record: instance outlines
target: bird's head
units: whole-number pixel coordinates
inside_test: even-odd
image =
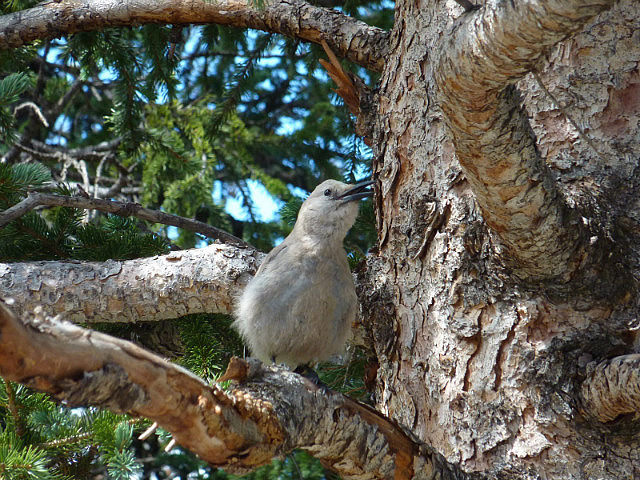
[[[303,204],[298,215],[295,229],[301,230],[304,234],[323,237],[338,237],[342,240],[355,221],[358,213],[358,201],[371,195],[372,191],[366,188],[374,181],[365,181],[352,185],[335,180],[326,180],[317,186]]]

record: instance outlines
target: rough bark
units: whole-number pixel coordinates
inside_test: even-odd
[[[0,17],[0,48],[13,48],[36,40],[109,27],[130,26],[149,23],[172,24],[176,25],[214,23],[237,27],[257,29],[286,35],[319,44],[324,39],[333,51],[357,64],[374,71],[381,71],[384,64],[388,33],[347,16],[337,11],[314,6],[302,0],[264,1],[264,8],[253,7],[243,0],[205,1],[195,0],[107,0],[99,2],[63,0],[44,2],[33,8]]]
[[[217,385],[209,386],[189,372],[128,342],[39,315],[22,323],[4,304],[0,302],[0,373],[4,378],[22,383],[51,394],[71,406],[98,406],[115,412],[147,417],[170,432],[176,441],[212,464],[239,474],[270,461],[274,455],[283,455],[298,447],[311,452],[345,479],[426,479],[438,474],[443,478],[461,478],[431,449],[412,440],[395,424],[371,409],[335,392],[325,391],[304,378],[282,369],[264,367],[258,360],[234,362],[235,374],[227,376],[241,381],[236,389],[226,393]]]
[[[174,252],[166,255],[133,260],[100,262],[52,261],[0,264],[0,296],[4,299],[14,299],[16,311],[20,314],[34,310],[38,305],[48,315],[63,314],[65,320],[81,322],[131,322],[169,319],[195,313],[231,313],[235,296],[255,272],[263,255],[255,250],[219,244],[214,244],[204,248]]]
[[[587,378],[583,383],[581,389],[582,402],[585,410],[585,414],[603,423],[610,422],[624,415],[631,415],[632,419],[636,421],[640,407],[640,355],[634,354],[612,358],[597,365],[589,366],[591,370]]]
[[[361,276],[366,324],[380,365],[378,372],[377,408],[410,429],[467,472],[477,472],[490,478],[633,478],[639,472],[637,423],[621,430],[619,423],[604,425],[588,417],[579,393],[590,363],[637,351],[638,300],[634,277],[638,278],[639,239],[637,160],[640,150],[637,126],[640,115],[636,98],[640,52],[637,42],[640,17],[636,2],[623,1],[579,27],[577,18],[590,12],[583,2],[563,3],[572,23],[565,33],[581,27],[581,31],[548,51],[563,35],[555,31],[560,22],[543,20],[536,12],[538,2],[492,2],[468,13],[452,2],[398,0],[388,62],[381,79],[374,170],[381,182],[377,200],[380,240],[378,256],[371,258]],[[559,284],[592,261],[591,288],[561,291]],[[518,77],[535,68],[546,89],[560,101],[554,101],[530,74],[518,82]],[[572,225],[571,210],[588,214]],[[534,220],[543,208],[551,208],[551,217]],[[554,12],[557,2],[545,2],[542,12]],[[549,29],[552,41],[531,34]],[[558,226],[530,235],[546,223]],[[534,9],[523,16],[510,9]],[[518,142],[515,148],[504,147],[508,140]],[[520,100],[513,85],[522,89]],[[597,278],[596,270],[609,276]]]
[[[585,259],[588,235],[585,225],[581,222],[582,212],[571,211],[561,195],[551,172],[536,149],[533,133],[515,90],[505,88],[531,71],[548,48],[578,29],[599,12],[612,6],[614,2],[598,0],[592,2],[566,1],[514,3],[489,1],[482,12],[464,15],[441,43],[435,62],[435,80],[438,86],[438,101],[451,132],[457,158],[474,193],[486,222],[506,246],[505,254],[516,260],[511,265],[520,276],[536,281],[552,278],[567,282]]]
[[[24,383],[39,390],[50,393],[71,406],[98,406],[116,412],[148,417],[169,430],[179,443],[201,455],[203,459],[215,464],[230,463],[243,449],[247,455],[243,460],[249,465],[258,465],[271,458],[277,445],[283,441],[282,429],[267,403],[227,394],[217,386],[211,387],[187,371],[128,342],[39,315],[23,324],[4,304],[0,303],[0,374],[7,379]]]
[[[377,200],[380,248],[360,274],[360,294],[372,347],[380,365],[377,376],[377,408],[462,469],[489,478],[615,479],[640,477],[640,435],[626,413],[636,405],[634,368],[628,369],[627,356],[639,352],[638,327],[640,303],[634,279],[640,277],[640,177],[637,173],[640,150],[640,41],[640,12],[633,0],[623,0],[585,25],[585,20],[608,2],[492,2],[467,13],[454,2],[396,0],[396,26],[391,34],[378,95],[374,172],[379,181]],[[188,291],[202,271],[181,278]],[[588,285],[578,293],[558,287],[571,279],[570,286]],[[270,398],[256,382],[256,397]],[[296,404],[298,392],[281,402]],[[579,27],[579,33],[551,47]],[[332,408],[325,406],[318,426]],[[334,52],[344,52],[328,41]]]

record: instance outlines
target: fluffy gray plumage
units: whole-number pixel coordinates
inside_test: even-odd
[[[292,367],[326,359],[343,350],[352,323],[356,316],[358,304],[353,281],[343,244],[344,237],[356,219],[358,211],[358,201],[371,193],[362,189],[372,182],[364,182],[354,186],[333,180],[327,180],[316,187],[303,204],[291,234],[268,254],[253,279],[249,282],[237,304],[235,326],[245,340],[254,356],[266,362],[284,363]]]

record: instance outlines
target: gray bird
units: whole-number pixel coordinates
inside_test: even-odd
[[[295,367],[322,360],[342,351],[357,311],[358,304],[354,285],[343,243],[344,238],[357,217],[359,200],[371,195],[372,191],[364,189],[373,181],[365,181],[352,186],[332,179],[319,184],[302,205],[292,233],[268,254],[241,296],[236,308],[234,325],[250,348],[252,355],[267,363],[271,361]]]

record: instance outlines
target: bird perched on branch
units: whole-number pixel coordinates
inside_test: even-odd
[[[253,355],[265,362],[273,361],[295,367],[322,360],[342,351],[357,311],[358,304],[354,285],[343,243],[344,238],[357,217],[359,200],[371,195],[372,191],[365,189],[374,182],[367,181],[352,185],[333,180],[327,180],[316,187],[301,207],[294,227],[290,235],[269,253],[239,299],[236,310],[234,326],[246,341]]]

